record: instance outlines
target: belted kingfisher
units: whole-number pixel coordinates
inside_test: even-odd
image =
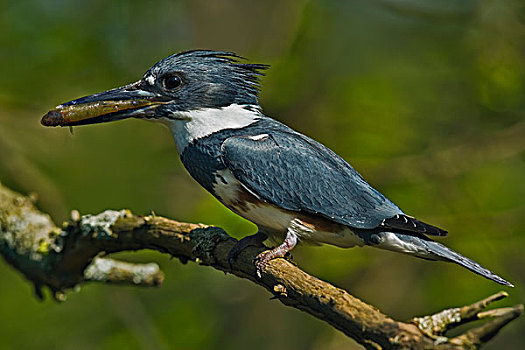
[[[255,263],[258,277],[271,259],[285,256],[300,241],[334,245],[339,247],[370,246],[407,254],[426,259],[453,262],[502,285],[513,285],[471,260],[433,240],[427,236],[445,236],[447,232],[408,215],[373,187],[347,162],[327,147],[275,120],[263,114],[258,102],[259,80],[268,65],[244,63],[235,53],[205,50],[193,50],[172,55],[160,61],[150,68],[139,81],[122,87],[80,98],[61,104],[42,118],[42,124],[48,126],[72,126],[113,121],[132,117],[161,122],[171,130],[182,163],[193,178],[230,210],[257,225],[258,232],[239,241],[230,253],[231,262],[247,245],[260,244],[270,236],[280,239],[283,243],[258,255]]]

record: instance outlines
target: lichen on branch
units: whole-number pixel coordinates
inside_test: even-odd
[[[328,323],[354,339],[368,349],[397,348],[424,349],[474,349],[489,341],[507,324],[521,315],[523,311],[523,305],[484,311],[491,302],[507,297],[507,293],[499,293],[474,304],[446,310],[433,315],[415,318],[409,323],[395,320],[343,290],[310,275],[284,259],[274,259],[266,266],[261,277],[257,278],[253,259],[265,248],[259,247],[247,247],[231,265],[228,260],[228,254],[237,241],[220,228],[198,224],[184,223],[156,216],[135,216],[129,210],[107,211],[100,214],[81,216],[73,210],[71,220],[60,228],[54,225],[50,217],[37,210],[31,199],[9,190],[0,184],[0,253],[8,263],[25,275],[34,285],[37,296],[42,297],[42,287],[48,287],[57,300],[63,300],[67,290],[87,282],[98,282],[128,284],[147,286],[159,286],[163,280],[163,275],[156,264],[134,264],[111,259],[104,255],[117,252],[150,249],[176,257],[183,262],[194,261],[249,280],[265,288],[284,304],[306,312]],[[489,321],[452,338],[446,338],[446,332],[459,325],[490,316]]]

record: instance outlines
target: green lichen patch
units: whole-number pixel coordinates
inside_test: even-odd
[[[41,239],[38,246],[37,251],[39,253],[44,254],[48,254],[50,250],[50,245],[49,241],[42,239]]]
[[[28,198],[7,189],[0,185],[0,241],[18,254],[24,255],[39,251],[42,241],[48,241],[48,233],[56,227],[48,215],[40,213],[34,206],[32,201]]]

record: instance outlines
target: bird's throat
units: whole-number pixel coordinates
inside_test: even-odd
[[[254,123],[262,117],[257,106],[250,106],[233,104],[226,107],[218,108],[207,108],[183,112],[179,112],[181,118],[173,119],[169,119],[165,118],[161,121],[170,128],[176,143],[180,155],[186,147],[195,140],[206,137],[226,129],[241,129]]]

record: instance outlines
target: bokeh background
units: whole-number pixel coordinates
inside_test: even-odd
[[[238,238],[256,231],[254,226],[226,210],[188,176],[178,160],[169,131],[161,126],[136,120],[76,128],[72,136],[67,130],[40,127],[39,117],[61,102],[135,81],[157,60],[181,50],[204,48],[235,51],[253,62],[271,64],[260,99],[266,113],[321,141],[352,163],[369,181],[410,214],[451,231],[442,242],[485,265],[517,285],[513,290],[504,288],[452,264],[434,263],[367,248],[301,247],[294,250],[295,261],[308,272],[345,289],[400,320],[475,301],[503,289],[512,295],[499,306],[525,302],[525,185],[525,6],[522,0],[449,0],[203,1],[111,1],[23,0],[0,2],[0,181],[19,192],[39,194],[38,207],[52,214],[57,224],[66,219],[73,208],[85,214],[126,207],[138,214],[154,213],[185,221],[219,225]],[[185,265],[154,252],[120,254],[121,258],[142,262],[157,261],[168,277],[160,290],[88,284],[77,293],[69,293],[67,303],[37,302],[30,285],[13,269],[0,262],[0,349],[269,349],[351,349],[360,347],[334,329],[308,315],[268,299],[272,295],[246,281],[192,263]],[[506,328],[486,349],[515,349],[525,347],[525,318],[520,319]]]

